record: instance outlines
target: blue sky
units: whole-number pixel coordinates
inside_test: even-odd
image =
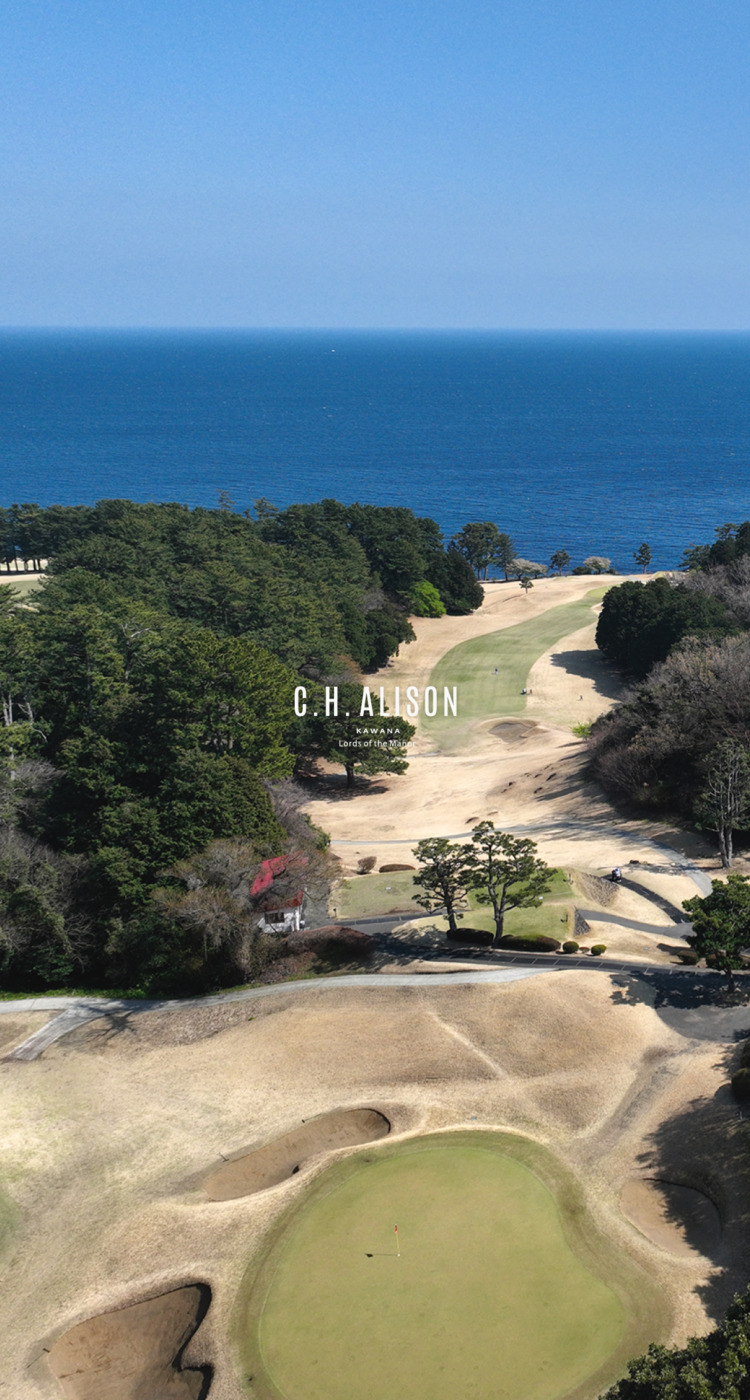
[[[742,0],[476,0],[215,0],[6,0],[0,25],[0,76],[4,113],[0,135],[0,325],[750,329],[750,85],[747,78],[750,11]]]

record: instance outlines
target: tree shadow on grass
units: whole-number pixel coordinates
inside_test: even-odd
[[[694,972],[671,967],[642,969],[632,973],[613,975],[612,1001],[618,1004],[651,1004],[667,1023],[680,1030],[694,1038],[715,1040],[732,1039],[740,1024],[750,1016],[750,984],[748,974],[736,973],[737,989],[733,994],[728,991],[725,977],[719,973]],[[692,1018],[678,1013],[698,1013]]]
[[[323,773],[310,771],[296,776],[296,780],[306,791],[311,799],[337,802],[350,800],[365,793],[369,795],[385,793],[388,789],[384,782],[357,775],[353,787],[347,786],[346,773]]]
[[[750,1124],[734,1100],[728,1082],[736,1055],[733,1047],[717,1047],[717,1059],[728,1079],[713,1095],[695,1098],[652,1131],[638,1160],[639,1174],[657,1184],[664,1220],[678,1228],[684,1240],[711,1260],[714,1269],[710,1277],[696,1289],[710,1317],[718,1321],[724,1314],[735,1292],[745,1287],[750,1273]],[[705,1228],[707,1203],[714,1206],[721,1226],[710,1239]],[[703,1212],[691,1213],[689,1202],[694,1192],[705,1199]]]
[[[553,666],[564,670],[567,674],[593,682],[595,692],[599,695],[614,700],[622,699],[623,692],[623,684],[615,671],[609,667],[598,652],[585,649],[573,649],[552,654],[550,662]]]

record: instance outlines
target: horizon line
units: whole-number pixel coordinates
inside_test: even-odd
[[[580,326],[558,327],[532,326],[392,326],[346,325],[336,326],[312,325],[135,324],[121,323],[114,324],[0,323],[0,334],[37,332],[92,333],[118,332],[169,333],[308,334],[332,335],[337,334],[404,334],[435,335],[458,334],[481,335],[692,335],[749,335],[750,327],[656,327]]]

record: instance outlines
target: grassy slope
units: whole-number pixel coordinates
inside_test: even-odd
[[[438,714],[434,720],[422,719],[425,731],[438,747],[455,753],[467,736],[468,722],[492,716],[514,716],[523,713],[526,701],[521,693],[532,665],[557,642],[593,620],[592,606],[601,600],[609,585],[588,590],[583,599],[553,608],[527,621],[457,645],[443,656],[430,675],[430,684],[437,688],[440,708],[444,686],[458,686],[458,720]]]
[[[629,1263],[596,1234],[575,1186],[535,1143],[498,1134],[451,1134],[365,1151],[325,1172],[282,1225],[263,1264],[242,1294],[236,1322],[245,1368],[261,1400],[395,1400],[450,1400],[471,1395],[476,1400],[552,1400],[575,1393],[584,1383],[593,1395],[620,1369],[623,1357],[662,1333],[665,1319]],[[394,1223],[398,1223],[401,1259],[395,1255]]]

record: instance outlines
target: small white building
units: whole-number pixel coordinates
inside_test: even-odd
[[[307,860],[303,857],[279,856],[264,860],[260,871],[251,888],[251,897],[257,900],[262,911],[258,926],[263,932],[281,935],[298,931],[306,926],[302,916],[305,894],[303,879],[303,868]]]

